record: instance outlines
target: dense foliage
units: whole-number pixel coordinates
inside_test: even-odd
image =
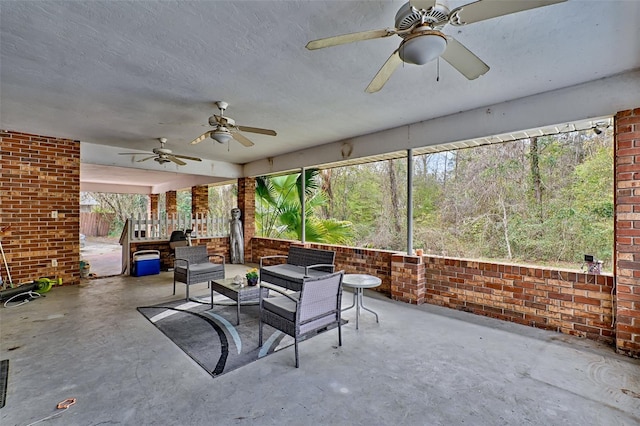
[[[581,264],[584,254],[593,254],[610,268],[613,248],[613,152],[610,134],[598,136],[591,132],[576,132],[550,137],[541,137],[456,151],[414,157],[413,197],[414,201],[414,247],[423,249],[428,253],[479,259],[509,260],[527,263],[560,266]],[[353,245],[406,251],[406,187],[406,158],[323,171],[324,188],[333,195],[324,211],[327,215],[355,223]]]

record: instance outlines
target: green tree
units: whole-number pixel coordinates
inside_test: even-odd
[[[229,218],[231,209],[237,206],[237,184],[227,184],[229,185],[213,186],[209,186],[209,212],[213,217],[224,218]]]
[[[122,231],[124,224],[128,218],[139,215],[143,217],[147,216],[148,196],[141,194],[128,194],[106,193],[90,192],[89,194],[100,204],[93,210],[97,212],[112,213],[115,215],[110,227],[110,235],[119,235]]]
[[[272,238],[301,239],[302,231],[301,211],[302,199],[302,178],[300,173],[291,175],[258,177],[256,181],[256,230],[258,235]],[[322,207],[326,205],[328,199],[320,189],[318,170],[307,170],[304,177],[305,191],[305,213],[306,217],[305,232],[306,240],[312,242],[347,244],[351,243],[351,222],[332,219],[324,219],[320,217]]]
[[[190,190],[177,190],[176,193],[176,205],[178,214],[183,215],[188,214],[190,215],[192,211],[192,195]]]
[[[533,264],[578,267],[584,254],[592,254],[610,265],[613,246],[613,167],[612,139],[610,134],[596,135],[590,130],[533,138],[448,152],[414,156],[413,191],[414,246],[434,254],[482,259],[509,260]],[[323,187],[328,188],[333,196],[324,214],[354,223],[355,246],[403,250],[404,229],[398,232],[399,219],[395,212],[406,208],[406,192],[402,183],[406,178],[406,159],[397,159],[393,164],[388,160],[336,168],[324,174]]]

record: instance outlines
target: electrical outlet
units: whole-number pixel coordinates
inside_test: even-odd
[[[58,218],[58,211],[51,211],[51,218],[55,218],[54,219]]]
[[[56,267],[58,266],[58,262],[57,259],[52,259],[51,261],[51,265],[52,267]]]

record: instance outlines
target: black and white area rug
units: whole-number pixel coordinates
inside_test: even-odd
[[[220,295],[222,302],[215,297],[213,310],[210,303],[186,302],[184,299],[156,306],[139,307],[138,311],[210,374],[215,377],[241,367],[272,353],[294,344],[293,338],[267,325],[263,326],[263,348],[258,348],[259,320],[259,308],[258,304],[242,305],[240,312],[240,325],[236,325],[236,307],[234,302]]]

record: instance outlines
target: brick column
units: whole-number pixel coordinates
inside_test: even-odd
[[[196,214],[203,215],[207,215],[209,210],[209,200],[208,193],[209,189],[208,185],[200,185],[191,187],[191,192],[192,212],[192,216],[195,216]]]
[[[237,185],[238,187],[237,204],[242,213],[241,218],[243,224],[244,238],[244,247],[245,249],[244,258],[246,262],[255,262],[256,260],[252,259],[251,240],[255,234],[255,178],[247,178],[239,178]]]
[[[391,299],[419,305],[425,303],[426,299],[426,288],[425,267],[422,257],[399,254],[393,254],[391,260]]]
[[[640,108],[619,112],[615,117],[615,203],[615,252],[616,258],[615,273],[617,282],[616,289],[616,322],[615,326],[616,338],[616,349],[618,353],[640,358]]]
[[[150,194],[149,197],[149,202],[150,208],[149,206],[150,217],[152,218],[156,218],[158,217],[159,209],[159,200],[158,202],[159,197],[158,194]]]
[[[169,215],[177,214],[177,192],[175,191],[167,191],[165,195],[165,203],[166,213]]]
[[[61,278],[64,285],[80,284],[80,250],[78,237],[80,230],[80,141],[11,131],[0,130],[0,228],[11,226],[0,236],[13,284],[23,283],[40,277]],[[0,267],[1,277],[9,283],[3,261]],[[57,265],[53,266],[52,259],[57,260]]]
[[[200,185],[191,187],[191,214],[192,218],[205,218],[208,216],[209,206],[209,189],[208,185]],[[202,236],[207,235],[208,231],[206,227],[206,223],[200,222],[197,226],[197,230],[195,229],[197,236]]]
[[[165,194],[165,206],[167,218],[175,218],[177,215],[177,191],[167,191]],[[175,230],[172,226],[168,226],[168,234]]]

